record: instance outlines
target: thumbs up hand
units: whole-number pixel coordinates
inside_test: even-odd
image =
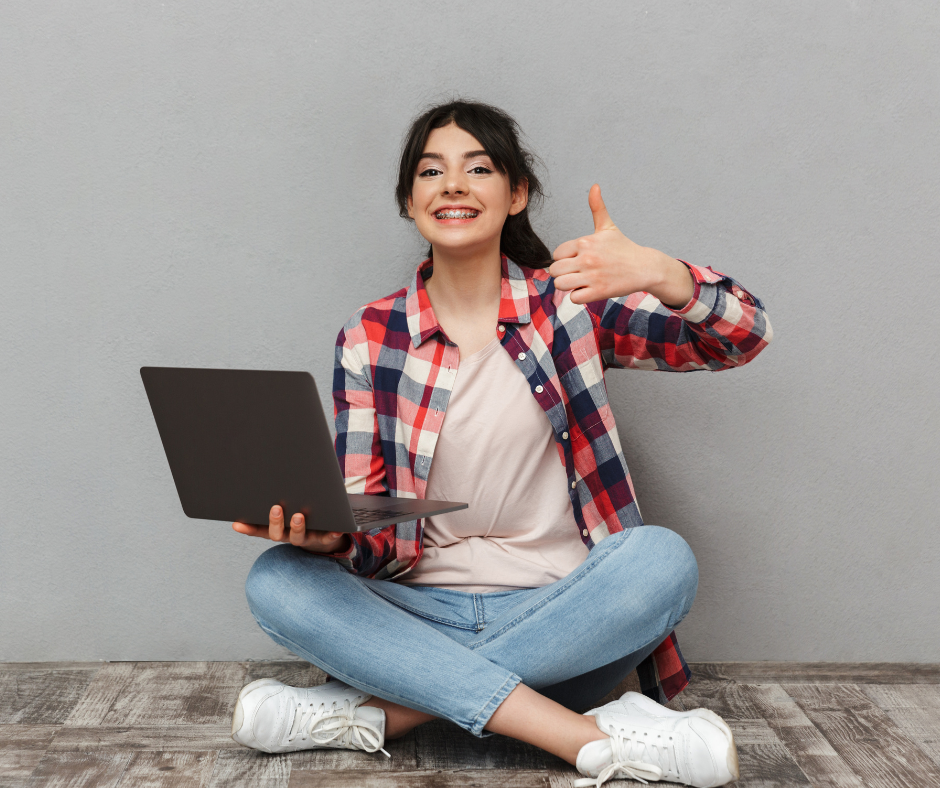
[[[588,200],[594,223],[594,234],[562,243],[553,253],[554,262],[548,269],[558,290],[571,291],[570,301],[577,304],[629,295],[635,292],[649,292],[665,304],[674,308],[681,308],[692,298],[694,286],[689,269],[682,263],[655,249],[640,246],[629,239],[614,224],[606,209],[598,184],[591,187]]]

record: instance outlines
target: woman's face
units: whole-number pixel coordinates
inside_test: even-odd
[[[527,186],[523,182],[512,194],[508,178],[498,170],[475,137],[454,123],[442,128],[431,130],[413,180],[412,194],[408,199],[408,212],[421,233],[436,250],[452,252],[498,252],[501,231],[507,216],[516,214],[524,209],[527,201]]]

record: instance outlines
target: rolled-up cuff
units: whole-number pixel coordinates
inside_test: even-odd
[[[350,571],[354,571],[360,552],[359,547],[355,539],[350,534],[350,546],[347,550],[334,553],[323,554],[335,560]]]
[[[484,727],[488,722],[490,718],[496,710],[517,685],[521,683],[521,677],[511,674],[497,691],[485,705],[477,715],[469,729],[476,737],[484,738],[494,734],[484,731]]]

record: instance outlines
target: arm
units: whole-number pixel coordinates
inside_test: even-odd
[[[335,449],[347,491],[353,493],[389,495],[371,379],[367,338],[361,322],[362,309],[346,324],[337,337],[334,362],[333,396],[336,433]],[[328,554],[356,574],[372,576],[395,556],[395,524],[370,532],[349,534],[350,542],[347,548]]]
[[[598,185],[593,186],[589,198],[596,233],[558,246],[550,269],[557,291],[569,291],[571,303],[586,304],[593,323],[599,351],[607,367],[686,371],[698,369],[720,370],[742,365],[755,357],[770,341],[773,333],[761,303],[731,278],[707,268],[685,264],[658,251],[635,244],[614,225],[604,206]]]
[[[755,358],[772,339],[772,329],[761,302],[731,278],[707,268],[686,264],[694,280],[693,296],[680,309],[669,308],[650,293],[643,292],[586,304],[594,323],[599,348],[605,367],[663,370],[667,371],[720,370],[741,366]]]

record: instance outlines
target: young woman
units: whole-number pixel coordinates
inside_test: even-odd
[[[499,733],[536,745],[574,764],[591,785],[621,776],[713,787],[738,778],[737,756],[729,727],[709,710],[677,713],[659,705],[687,685],[689,673],[672,632],[692,606],[698,579],[696,560],[680,535],[642,522],[603,381],[605,369],[722,370],[747,364],[767,344],[772,333],[760,302],[730,277],[633,243],[611,222],[596,184],[589,193],[595,233],[548,250],[530,226],[529,210],[541,196],[541,186],[511,117],[488,105],[458,101],[435,107],[415,120],[403,146],[397,191],[400,213],[412,220],[431,247],[410,286],[358,309],[338,334],[333,388],[337,454],[349,492],[467,501],[469,509],[353,535],[306,530],[302,515],[272,507],[268,529],[234,522],[237,532],[282,543],[259,556],[245,586],[251,611],[266,633],[334,678],[323,686],[303,689],[262,678],[241,690],[232,724],[235,741],[268,752],[339,746],[373,752],[425,721],[445,717],[479,737]],[[645,690],[581,714],[637,668]]]

